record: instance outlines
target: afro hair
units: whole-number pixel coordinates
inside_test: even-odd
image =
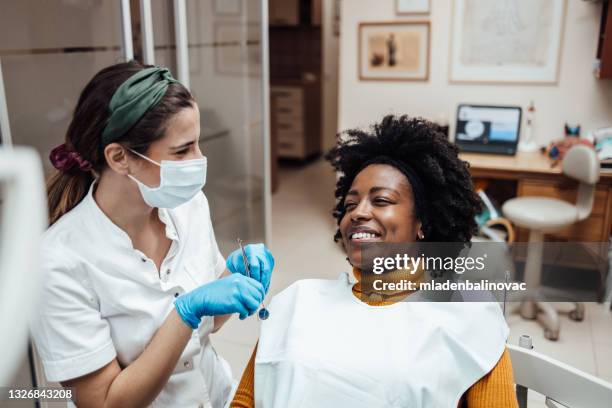
[[[379,123],[373,125],[369,131],[358,129],[347,130],[339,135],[337,144],[326,156],[338,174],[335,192],[336,202],[333,214],[339,224],[345,213],[344,202],[353,181],[364,165],[378,157],[387,157],[412,169],[422,182],[424,189],[424,201],[429,215],[421,218],[424,241],[467,243],[477,230],[475,216],[482,208],[481,200],[475,192],[468,168],[468,163],[459,159],[457,147],[448,141],[446,136],[440,130],[439,126],[421,118],[410,118],[406,115],[400,116],[388,115]],[[342,237],[338,228],[334,237],[335,242]]]

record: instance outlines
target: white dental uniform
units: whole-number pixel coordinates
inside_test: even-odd
[[[338,280],[306,280],[298,281],[273,298],[269,306],[270,318],[263,322],[255,360],[255,400],[257,408],[328,408],[349,407],[353,408],[394,407],[425,408],[454,408],[465,391],[493,368],[502,356],[509,331],[498,303],[400,302],[386,306],[369,306],[353,295],[348,275],[342,274]]]
[[[218,249],[211,222],[208,203],[202,192],[190,201],[172,210],[159,209],[159,217],[166,226],[166,236],[173,241],[158,273],[155,263],[143,253],[133,248],[130,238],[103,213],[94,200],[93,183],[88,195],[73,209],[62,217],[44,233],[42,248],[44,287],[38,317],[32,327],[32,335],[49,381],[64,381],[88,374],[104,366],[115,358],[123,368],[138,358],[172,309],[175,297],[218,278],[225,268],[225,261]],[[209,335],[213,328],[213,317],[205,317],[187,344],[169,380],[151,406],[156,407],[223,407],[229,396],[232,385],[231,371],[227,362],[218,356],[210,342]]]

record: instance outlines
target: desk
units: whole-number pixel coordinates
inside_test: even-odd
[[[561,164],[551,167],[551,161],[544,155],[538,152],[532,153],[518,153],[514,156],[508,156],[472,153],[461,153],[459,158],[470,163],[470,173],[475,181],[487,180],[491,184],[498,180],[505,180],[516,183],[515,196],[544,196],[558,198],[575,204],[577,189],[577,182],[562,175]],[[607,242],[612,231],[612,171],[608,170],[601,172],[599,181],[596,187],[593,209],[589,218],[548,236],[550,238],[571,241]],[[517,241],[528,241],[528,231],[519,227],[517,231]]]

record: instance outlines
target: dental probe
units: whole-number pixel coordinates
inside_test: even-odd
[[[242,244],[242,240],[239,238],[237,238],[237,242],[241,251],[245,268],[247,275],[247,277],[251,278],[250,267],[246,253]],[[258,313],[258,318],[261,320],[266,320],[269,316],[270,314],[268,310],[263,306],[263,302],[262,300],[262,305]]]

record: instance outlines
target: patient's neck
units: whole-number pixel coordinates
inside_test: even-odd
[[[424,281],[425,274],[422,269],[418,270],[414,273],[404,270],[397,270],[391,271],[378,275],[374,275],[370,273],[363,273],[359,268],[353,267],[353,274],[357,281],[352,288],[353,295],[363,302],[372,306],[381,306],[393,304],[405,299],[408,296],[417,290],[404,289],[400,290],[390,289],[386,286],[381,289],[376,289],[373,284],[373,280],[380,280],[384,283],[400,283],[401,281],[412,282],[417,286],[420,282]],[[381,287],[380,283],[375,287]]]

